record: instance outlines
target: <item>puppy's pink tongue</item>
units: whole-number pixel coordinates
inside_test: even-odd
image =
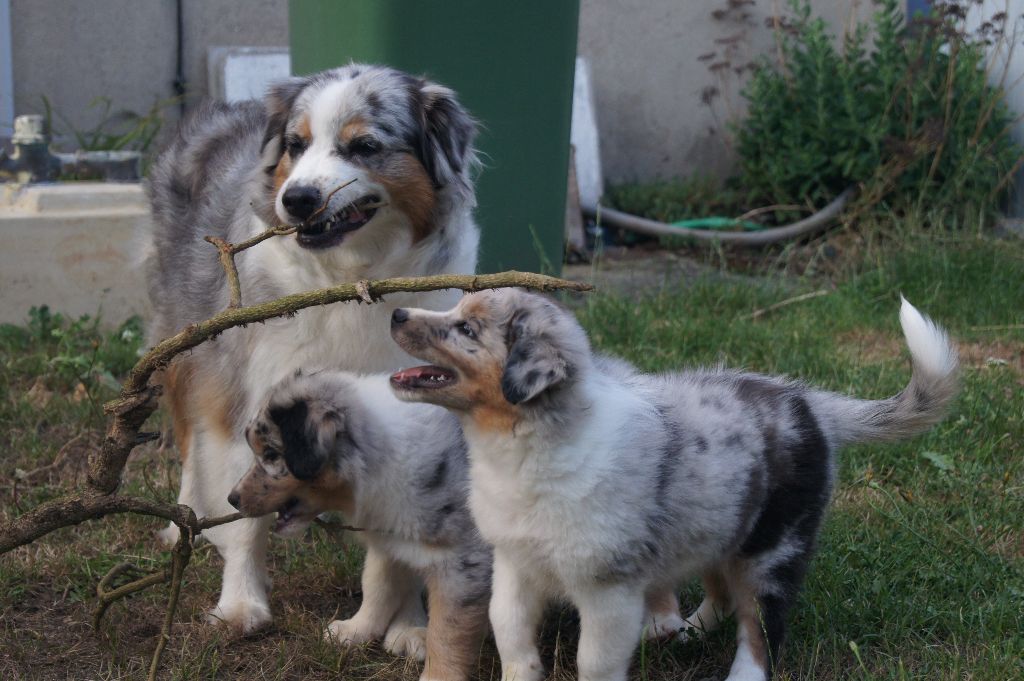
[[[448,369],[430,365],[424,365],[401,370],[391,375],[391,382],[396,385],[404,387],[440,387],[454,380],[454,373]]]
[[[400,381],[416,379],[424,377],[430,374],[430,370],[434,367],[424,366],[419,366],[400,370],[392,375],[393,378]]]
[[[348,222],[356,223],[365,221],[366,217],[362,211],[358,209],[351,209],[348,213]]]

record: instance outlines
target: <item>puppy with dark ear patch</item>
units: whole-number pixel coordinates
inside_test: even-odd
[[[508,324],[508,357],[505,364],[501,381],[502,392],[508,402],[515,405],[535,398],[543,391],[568,378],[572,369],[560,353],[559,348],[545,329],[548,325],[546,321],[528,311],[517,311]]]
[[[684,638],[715,628],[724,617],[736,614],[738,650],[727,681],[766,681],[775,671],[785,633],[786,617],[799,591],[831,492],[837,449],[851,442],[902,439],[925,430],[940,420],[957,391],[957,355],[945,332],[905,301],[899,315],[914,364],[909,386],[899,394],[884,400],[860,400],[774,377],[717,369],[644,376],[622,361],[593,356],[583,330],[570,312],[535,294],[506,290],[467,295],[448,313],[401,309],[392,316],[392,336],[407,352],[432,364],[396,371],[390,382],[401,400],[446,405],[462,422],[471,461],[470,509],[481,533],[495,548],[490,617],[501,659],[503,681],[539,681],[544,675],[534,637],[547,600],[564,597],[579,609],[581,630],[577,661],[582,681],[623,681],[639,638]],[[681,580],[701,575],[707,597],[687,619],[682,618],[675,592]]]
[[[295,228],[295,233],[266,240],[237,260],[242,302],[249,305],[346,281],[474,272],[480,233],[473,219],[476,124],[451,90],[425,79],[382,66],[351,64],[325,72],[283,80],[270,88],[262,102],[200,104],[182,124],[177,136],[152,165],[148,186],[154,217],[152,230],[141,236],[153,315],[147,334],[152,344],[225,309],[230,299],[224,272],[205,236],[216,236],[235,244],[277,227]],[[291,318],[231,330],[168,367],[162,380],[182,463],[180,502],[209,517],[231,512],[226,500],[232,485],[253,461],[242,431],[273,385],[299,368],[332,368],[364,373],[393,371],[411,359],[386,338],[387,321],[395,308],[408,305],[445,310],[459,299],[456,290],[392,295],[375,305],[310,308]],[[265,547],[271,518],[251,518],[203,532],[224,558],[223,585],[209,619],[249,633],[271,622]],[[172,523],[160,536],[165,543],[174,544],[178,530]]]
[[[353,534],[366,545],[362,605],[351,618],[329,623],[325,637],[343,646],[381,640],[390,652],[426,661],[421,681],[465,681],[474,665],[485,630],[490,583],[491,552],[472,523],[467,504],[468,466],[464,441],[456,419],[442,408],[399,402],[388,388],[388,375],[360,376],[338,372],[292,375],[273,388],[265,405],[245,431],[256,461],[229,494],[228,502],[249,517],[277,513],[275,531],[286,536],[301,533],[322,511],[340,510],[349,522],[364,530]],[[423,613],[423,590],[427,591],[428,613]]]

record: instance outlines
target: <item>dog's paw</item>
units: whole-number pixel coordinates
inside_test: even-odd
[[[171,549],[176,545],[180,537],[180,531],[177,525],[171,523],[164,529],[154,532],[154,536],[161,547],[165,549]]]
[[[684,641],[688,639],[692,631],[679,614],[673,614],[658,616],[652,614],[647,617],[644,628],[644,639],[649,640],[674,640]]]
[[[324,634],[324,639],[343,646],[363,644],[379,637],[372,630],[356,620],[356,617],[346,620],[335,620],[329,624]]]
[[[212,624],[216,624],[228,627],[238,633],[248,635],[256,632],[270,625],[272,621],[272,616],[268,606],[264,603],[248,602],[238,602],[231,604],[220,604],[209,612],[207,616],[207,621]]]
[[[394,655],[413,658],[419,661],[425,661],[426,655],[426,626],[414,626],[403,623],[392,625],[386,634],[384,641],[385,650]]]

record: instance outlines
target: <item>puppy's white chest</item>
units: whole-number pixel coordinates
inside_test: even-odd
[[[572,550],[572,546],[581,529],[581,515],[588,515],[587,511],[578,504],[578,492],[586,486],[586,474],[582,473],[577,480],[578,486],[567,481],[568,476],[547,466],[538,467],[531,459],[521,460],[522,453],[511,448],[507,451],[493,451],[487,462],[474,461],[470,499],[471,509],[482,534],[488,541],[496,545],[517,546],[542,558]]]

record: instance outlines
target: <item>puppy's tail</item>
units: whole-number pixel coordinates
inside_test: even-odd
[[[901,295],[900,321],[912,359],[912,377],[907,387],[895,396],[879,400],[860,400],[834,394],[821,394],[822,400],[819,404],[821,417],[832,422],[832,433],[838,444],[860,442],[901,440],[926,431],[942,419],[959,389],[957,352],[944,329],[920,312]]]

